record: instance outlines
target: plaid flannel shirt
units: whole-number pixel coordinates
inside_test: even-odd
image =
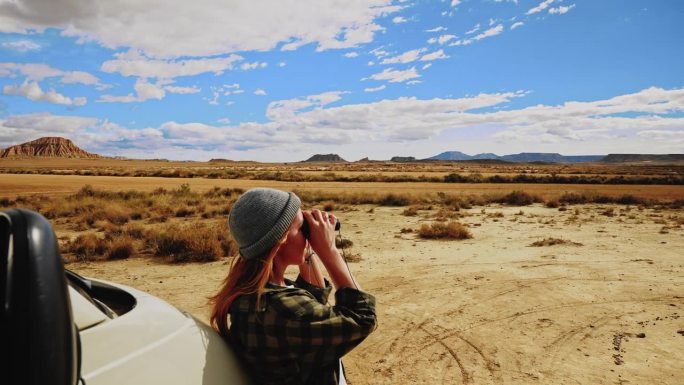
[[[343,288],[335,292],[335,306],[328,305],[327,301],[332,288],[326,279],[326,288],[315,287],[299,277],[295,282],[287,281],[293,288],[284,287],[268,284],[262,296],[260,309],[256,309],[256,295],[244,295],[235,299],[230,309],[230,331],[231,341],[249,367],[251,373],[257,383],[285,385],[293,384],[339,384],[339,359],[366,338],[376,327],[375,299],[372,295],[350,288]]]

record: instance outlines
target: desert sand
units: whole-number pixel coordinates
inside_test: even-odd
[[[434,211],[421,210],[418,216],[402,216],[403,208],[357,206],[355,211],[337,213],[343,222],[342,235],[354,242],[351,252],[360,254],[363,260],[349,265],[364,289],[377,297],[379,327],[366,341],[344,358],[350,384],[681,384],[684,373],[684,229],[677,219],[683,217],[681,210],[671,210],[601,205],[570,206],[566,212],[537,205],[525,207],[479,207],[460,211],[471,214],[459,220],[470,227],[474,239],[455,241],[420,240],[414,233],[400,233],[401,228],[418,228]],[[119,261],[70,263],[67,267],[83,275],[121,283],[150,292],[206,321],[209,310],[206,298],[214,293],[227,271],[228,259],[210,263],[173,265],[144,257]],[[530,243],[552,237],[583,244],[530,247]],[[600,215],[612,206],[615,216]]]

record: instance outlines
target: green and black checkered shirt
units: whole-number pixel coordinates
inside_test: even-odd
[[[287,280],[287,284],[295,286],[290,288],[267,284],[261,299],[261,309],[256,309],[256,295],[244,295],[235,299],[230,309],[230,331],[231,341],[249,367],[254,380],[259,384],[295,385],[339,384],[339,359],[365,339],[376,327],[375,296],[350,288],[343,288],[335,292],[335,306],[328,305],[328,297],[332,288],[327,280],[325,288],[315,287],[299,277],[295,282]]]

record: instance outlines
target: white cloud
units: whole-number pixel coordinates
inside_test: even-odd
[[[438,38],[432,37],[427,40],[428,45],[429,44],[434,44],[438,42]]]
[[[369,87],[364,89],[365,92],[375,92],[380,91],[385,89],[386,87],[385,85],[381,85],[377,87]]]
[[[405,52],[402,54],[394,57],[386,58],[381,61],[381,64],[395,64],[399,63],[403,64],[408,63],[415,61],[419,59],[421,55],[425,50],[424,47],[420,49],[416,49]]]
[[[316,0],[260,0],[252,6],[227,6],[223,0],[152,0],[142,3],[123,0],[112,0],[95,3],[83,0],[57,0],[45,1],[17,0],[0,4],[0,32],[27,33],[32,30],[41,32],[50,27],[61,29],[63,35],[77,37],[81,42],[95,41],[110,49],[124,47],[142,50],[148,57],[165,58],[213,56],[235,52],[272,50],[282,43],[297,41],[299,45],[316,44],[318,50],[355,47],[372,41],[376,32],[383,29],[375,20],[403,9],[401,5],[393,5],[391,0],[353,0],[321,6]]]
[[[235,63],[243,59],[241,56],[232,54],[226,57],[182,60],[167,60],[153,59],[146,57],[139,52],[131,50],[125,53],[117,54],[117,59],[106,61],[101,65],[101,71],[109,73],[118,73],[124,76],[131,76],[147,78],[160,78],[171,79],[177,77],[198,75],[204,73],[212,73],[219,75],[226,71],[234,68]]]
[[[185,87],[179,86],[166,86],[165,85],[164,90],[171,93],[180,94],[192,94],[201,92],[201,89],[196,86]]]
[[[471,29],[464,33],[467,35],[469,35],[474,33],[480,30],[480,24],[478,23]]]
[[[479,34],[472,39],[474,40],[479,40],[490,37],[495,36],[503,32],[504,27],[500,24],[495,27],[489,29],[480,34]]]
[[[95,76],[89,73],[81,71],[74,71],[70,72],[65,72],[60,81],[60,82],[64,84],[79,84],[90,85],[95,86],[98,90],[102,90],[107,89],[113,87],[110,85],[101,83],[99,79]]]
[[[431,152],[435,145],[431,138],[451,130],[468,129],[476,132],[488,127],[497,130],[483,138],[489,148],[544,148],[562,152],[571,144],[581,140],[583,152],[620,152],[625,148],[651,152],[680,152],[684,150],[684,117],[684,89],[667,90],[653,87],[633,93],[602,100],[583,102],[569,101],[559,105],[538,105],[517,109],[506,109],[511,100],[525,97],[526,92],[485,93],[461,98],[423,100],[415,98],[401,98],[362,104],[330,105],[340,99],[343,92],[337,91],[271,103],[266,110],[269,121],[262,123],[250,122],[231,125],[229,120],[222,120],[220,127],[202,123],[168,121],[158,126],[141,129],[127,129],[116,124],[91,118],[42,114],[15,116],[0,121],[0,145],[8,145],[46,135],[67,136],[90,151],[103,148],[105,154],[120,148],[124,155],[138,155],[142,157],[162,157],[205,158],[214,151],[225,155],[228,151],[272,161],[276,152],[286,146],[287,151],[281,155],[286,161],[310,155],[312,142],[318,147],[329,145],[336,149],[357,148],[363,142],[363,152],[372,147],[372,156],[389,149],[425,147]]]
[[[390,55],[390,53],[382,48],[380,47],[378,47],[368,52],[379,58],[385,57]]]
[[[354,58],[359,56],[360,55],[356,52],[349,52],[344,54],[344,57],[350,58]]]
[[[405,17],[398,16],[396,18],[395,16],[392,20],[393,23],[398,24],[407,22],[407,19],[403,18]]]
[[[542,11],[549,7],[556,0],[545,0],[536,6],[528,10],[526,13],[528,15],[534,14]]]
[[[374,74],[370,76],[370,79],[377,80],[386,80],[392,83],[403,82],[420,77],[420,76],[416,71],[414,66],[409,69],[405,70],[395,70],[392,68],[388,68],[379,73]]]
[[[422,67],[422,71],[423,70],[427,69],[432,66],[432,63],[428,63],[426,64]]]
[[[151,99],[161,100],[166,96],[166,88],[170,88],[169,92],[180,91],[175,93],[194,93],[186,87],[179,87],[167,86],[169,80],[159,81],[156,83],[151,83],[146,79],[142,78],[138,78],[134,86],[135,94],[130,93],[124,96],[102,95],[98,100],[98,102],[112,103],[110,102],[120,103],[142,102]],[[183,91],[190,91],[192,92],[181,92]]]
[[[439,36],[438,40],[437,40],[440,45],[442,45],[448,42],[453,39],[457,38],[457,36],[455,35],[450,34],[447,34]]]
[[[493,27],[479,34],[472,38],[459,40],[449,44],[449,46],[463,46],[472,44],[473,42],[481,40],[490,37],[498,35],[504,31],[504,26],[500,24],[495,27]]]
[[[266,91],[262,89],[256,89],[254,92],[254,94],[259,96],[263,96],[267,95]]]
[[[420,61],[430,61],[449,58],[450,57],[446,55],[442,49],[439,50],[425,55],[420,58]]]
[[[92,85],[101,90],[111,87],[110,85],[101,83],[97,77],[89,73],[81,71],[63,71],[45,64],[39,63],[0,63],[0,77],[15,77],[18,75],[26,76],[26,80],[31,81],[39,82],[47,78],[60,77],[61,84],[77,84]]]
[[[278,65],[278,67],[283,67],[287,65],[286,62],[279,62]]]
[[[522,22],[516,22],[510,26],[510,29],[513,30],[520,27],[524,25],[524,23]]]
[[[457,7],[461,2],[461,0],[452,0],[451,2],[451,6],[453,7]]]
[[[447,28],[443,26],[439,26],[428,30],[425,31],[427,32],[439,32],[447,30]]]
[[[268,64],[264,62],[253,62],[251,63],[243,63],[240,67],[240,69],[245,70],[243,71],[252,70],[258,68],[265,68]]]
[[[82,135],[86,129],[95,127],[98,121],[97,119],[93,118],[73,116],[64,116],[54,115],[47,113],[35,113],[33,114],[11,116],[4,120],[0,119],[0,147],[7,147],[46,136],[53,136],[72,137]]]
[[[337,101],[341,99],[341,95],[347,93],[344,91],[331,91],[320,94],[312,95],[302,98],[274,101],[270,103],[267,108],[266,115],[270,120],[281,120],[293,117],[300,111],[314,107],[318,107],[319,108]]]
[[[55,104],[81,106],[86,104],[87,100],[85,97],[79,97],[71,98],[61,94],[52,89],[46,92],[43,91],[37,82],[27,80],[21,85],[6,85],[3,89],[4,94],[25,97],[30,100],[50,103]]]
[[[4,48],[21,52],[24,52],[40,50],[41,46],[33,41],[27,40],[17,40],[9,42],[4,42],[0,45]]]
[[[17,75],[17,73],[24,76],[31,81],[40,81],[46,78],[62,76],[65,72],[45,64],[39,63],[0,63],[0,76],[7,77],[13,77]]]
[[[567,6],[561,6],[553,8],[550,8],[548,11],[549,14],[557,14],[561,15],[566,13],[575,7],[575,3],[571,5]]]

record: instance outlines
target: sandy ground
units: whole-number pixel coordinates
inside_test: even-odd
[[[519,208],[486,207],[466,210],[474,215],[460,219],[471,227],[474,239],[462,241],[419,240],[413,233],[399,234],[401,227],[417,228],[429,211],[413,218],[401,215],[403,208],[375,208],[373,213],[367,212],[370,206],[359,206],[357,211],[338,213],[343,222],[343,236],[355,242],[352,252],[362,254],[362,262],[349,264],[365,289],[378,298],[379,329],[344,359],[351,384],[681,384],[684,373],[684,227],[672,225],[672,216],[684,217],[682,211],[632,210],[613,217],[599,215],[607,206],[574,206],[564,212],[539,206]],[[115,281],[148,291],[205,320],[209,317],[206,297],[214,293],[227,271],[227,260],[203,264],[169,265],[151,259],[135,258],[124,261],[71,264],[67,267],[87,276]],[[580,246],[529,247],[532,242],[548,237],[561,238],[584,244]],[[487,215],[501,211],[502,219]],[[578,219],[570,220],[578,207]]]

